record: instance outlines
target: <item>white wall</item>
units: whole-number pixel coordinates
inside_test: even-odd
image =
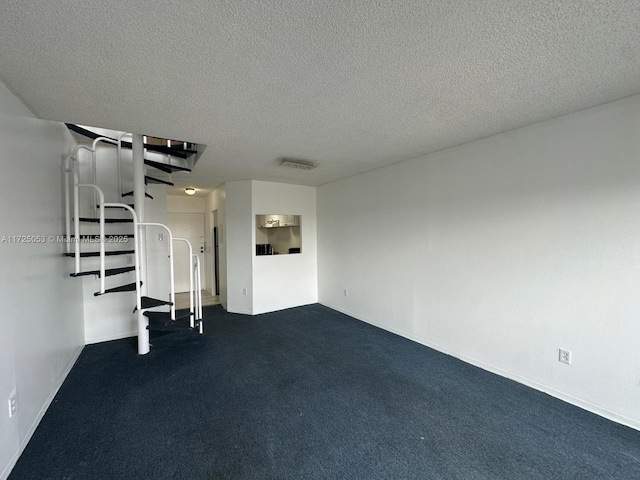
[[[167,224],[172,231],[173,235],[189,239],[192,243],[193,253],[198,255],[201,267],[201,279],[203,288],[207,289],[205,265],[205,256],[206,250],[210,248],[205,222],[205,196],[197,197],[182,194],[180,195],[167,195],[167,210],[169,214]],[[182,242],[174,244],[174,252],[176,260],[175,272],[176,284],[176,292],[188,291],[189,267],[193,262],[186,262],[188,255],[188,246]],[[194,226],[193,222],[198,218],[202,219],[201,230],[198,236],[192,230]],[[201,252],[200,247],[205,247],[205,252]],[[185,228],[182,233],[178,231]]]
[[[0,338],[0,479],[6,478],[59,387],[81,351],[83,345],[82,286],[76,279],[70,278],[70,260],[62,257],[63,246],[47,239],[46,243],[0,243],[1,284],[0,303],[3,307],[2,332]],[[73,140],[63,124],[37,120],[0,82],[0,153],[3,169],[0,179],[0,196],[3,207],[0,211],[0,238],[17,235],[54,236],[63,234],[62,157],[73,149]],[[18,411],[16,416],[8,418],[8,396],[17,391]]]
[[[257,181],[252,181],[252,225],[255,225],[255,216],[265,214],[301,215],[301,227],[302,245],[300,254],[284,255],[256,256],[254,246],[251,253],[253,261],[253,315],[318,302],[317,283],[317,242],[316,219],[316,188],[312,187]],[[264,243],[262,239],[256,240],[256,229],[253,228],[253,243]]]
[[[226,296],[227,304],[225,308],[230,312],[237,313],[252,314],[253,310],[252,281],[252,253],[255,248],[253,242],[254,223],[252,219],[252,181],[235,181],[225,183],[226,200],[226,227],[224,232],[226,247]]]
[[[205,213],[205,197],[186,196],[188,195],[167,195],[167,211],[174,213]]]
[[[637,243],[640,238],[640,96],[636,96],[322,186],[318,190],[319,258],[319,295],[321,303],[539,389],[618,421],[640,429],[640,351],[636,345],[640,334],[640,250]],[[569,366],[558,362],[558,347],[572,350],[573,363]]]

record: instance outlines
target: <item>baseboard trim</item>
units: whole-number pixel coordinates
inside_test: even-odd
[[[301,304],[296,303],[291,305],[279,307],[273,310],[255,311],[251,314],[255,316],[260,315],[281,311],[290,309],[300,307],[317,304],[317,300],[315,300],[310,302]]]
[[[456,358],[490,372],[517,382],[529,387],[547,394],[580,408],[618,423],[640,431],[640,422],[565,393],[530,379],[494,366],[468,356],[460,354],[445,347],[419,338],[396,329],[390,328],[369,320],[339,307],[327,303],[319,302],[323,305],[344,314],[363,322],[390,332],[413,341],[420,344]]]
[[[51,392],[35,419],[22,442],[21,442],[17,451],[8,464],[0,476],[0,480],[7,480],[11,472],[33,435],[35,431],[45,414],[60,388],[78,359],[84,347],[80,345],[77,349],[71,359],[66,366],[59,380]]]
[[[85,343],[86,345],[99,343],[133,337],[137,336],[137,330],[128,333],[114,334],[102,336],[85,338]]]

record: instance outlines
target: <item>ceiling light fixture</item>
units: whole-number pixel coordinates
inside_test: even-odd
[[[187,187],[189,188],[185,188],[185,190],[184,190],[187,195],[194,195],[196,193],[196,189],[191,187]]]
[[[305,170],[309,170],[313,169],[317,167],[316,165],[310,162],[302,160],[294,159],[283,159],[280,164],[280,166],[283,166]]]

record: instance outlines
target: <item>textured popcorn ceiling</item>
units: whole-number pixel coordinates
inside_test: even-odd
[[[2,0],[0,7],[0,79],[40,117],[204,143],[209,146],[193,174],[176,176],[180,186],[214,187],[226,180],[251,179],[317,185],[640,92],[640,0],[452,0],[448,1],[296,0],[169,1],[69,0]],[[283,155],[315,161],[319,168],[306,172],[277,166]]]

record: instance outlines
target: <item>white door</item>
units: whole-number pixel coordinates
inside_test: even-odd
[[[204,213],[168,213],[168,225],[174,237],[179,237],[187,239],[191,243],[194,254],[198,254],[200,263],[201,275],[204,275]],[[183,242],[174,242],[175,288],[176,292],[189,292],[189,270],[194,263],[192,260],[188,259],[188,246]],[[204,277],[202,283],[204,286]]]

